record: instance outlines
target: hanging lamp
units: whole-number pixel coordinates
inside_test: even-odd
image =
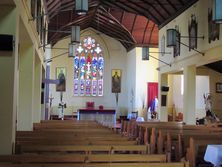
[[[69,58],[73,58],[75,56],[75,52],[76,48],[75,46],[77,45],[70,43],[69,45],[68,52],[68,56]]]
[[[176,46],[177,31],[174,29],[167,29],[167,47],[171,47],[174,46],[172,47]]]
[[[87,14],[88,10],[88,0],[75,0],[75,10],[78,15],[83,15]]]
[[[213,15],[213,21],[216,23],[222,24],[222,0],[213,0],[213,5],[212,9],[213,13],[212,11]]]
[[[80,26],[72,26],[71,29],[71,43],[76,44],[76,43],[80,43]]]
[[[149,47],[142,47],[142,60],[149,60]]]

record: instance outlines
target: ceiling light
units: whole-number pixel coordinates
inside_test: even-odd
[[[71,43],[76,44],[76,43],[80,43],[80,26],[72,26],[71,29]]]
[[[85,15],[88,11],[88,0],[75,0],[75,10],[78,15]]]
[[[222,21],[222,0],[214,0],[213,3],[213,8],[212,6],[213,14],[213,21],[216,23],[220,23],[221,25]]]

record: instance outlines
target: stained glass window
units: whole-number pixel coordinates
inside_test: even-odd
[[[84,39],[83,39],[76,49],[76,54],[74,58],[74,93],[73,91],[74,96],[103,96],[103,83],[104,63],[103,52],[99,44],[93,38],[89,37],[88,37]]]

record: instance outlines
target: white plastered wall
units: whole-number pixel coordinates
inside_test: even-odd
[[[171,74],[179,71],[183,71],[183,69],[189,66],[195,66],[196,68],[208,63],[220,60],[222,60],[222,47],[221,36],[219,40],[208,42],[208,8],[211,8],[212,4],[212,0],[201,0],[193,5],[183,13],[176,18],[160,29],[159,34],[159,40],[160,42],[163,35],[167,38],[166,35],[166,30],[170,28],[175,28],[176,24],[179,26],[179,30],[182,36],[188,36],[188,24],[191,19],[191,15],[195,15],[198,23],[198,36],[205,36],[204,40],[198,38],[197,49],[198,50],[205,53],[204,56],[194,51],[189,51],[189,48],[182,45],[180,51],[180,56],[174,58],[172,54],[163,56],[162,59],[173,66],[169,67],[165,65],[160,65],[160,74]],[[208,75],[210,79],[209,86],[210,88],[209,93],[213,94],[214,97],[213,102],[213,110],[217,112],[217,113],[221,113],[219,107],[218,108],[221,97],[221,94],[215,93],[215,86],[216,82],[221,82],[221,74],[214,72],[210,73],[209,71]],[[188,38],[181,38],[181,42],[188,44]],[[173,48],[167,48],[165,45],[165,50],[168,52],[173,52]],[[197,106],[196,115],[197,117],[199,110]],[[222,32],[222,26],[220,26],[220,35]],[[183,106],[178,106],[179,110],[184,110],[180,108]],[[170,92],[168,96],[173,98]],[[168,83],[173,82],[169,80]],[[198,103],[200,102],[196,102],[196,107]],[[205,84],[204,87],[208,87]],[[170,108],[171,106],[167,106]],[[214,76],[217,75],[217,77]]]

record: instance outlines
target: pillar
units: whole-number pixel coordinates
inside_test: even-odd
[[[19,18],[18,20],[17,10],[14,6],[4,5],[0,5],[0,34],[9,34],[14,36],[15,38],[14,44],[13,51],[8,51],[6,52],[0,51],[0,73],[1,79],[0,86],[1,90],[0,97],[0,107],[1,105],[0,114],[0,137],[0,155],[11,154],[14,152],[15,134],[16,111],[17,97],[17,77],[18,51],[18,26]]]
[[[184,74],[184,91],[183,106],[183,114],[184,116],[183,121],[187,124],[195,124],[196,122],[195,116],[196,108],[196,68],[194,65],[192,66],[185,67],[183,72]]]
[[[39,123],[41,119],[41,91],[42,75],[42,67],[41,62],[37,54],[35,54],[35,67],[34,71],[35,75],[34,80],[34,94],[33,111],[33,122],[35,123]]]
[[[45,95],[45,99],[44,97],[45,101],[45,120],[48,120],[50,116],[50,112],[49,99],[49,83],[45,83],[45,91],[44,89]],[[45,75],[45,79],[50,79],[50,68],[51,64],[50,62],[46,62],[46,68]],[[47,48],[45,54],[46,60],[48,60],[52,57],[51,54],[52,56],[51,49],[51,45],[47,45]]]
[[[21,41],[20,45],[19,58],[19,97],[18,118],[18,127],[17,125],[18,130],[26,131],[34,129],[33,128],[33,117],[34,89],[34,63],[35,59],[34,55],[35,51],[34,50],[31,42],[27,42],[23,43]]]
[[[166,102],[166,106],[161,106],[162,102],[161,100],[163,99],[161,97],[165,95],[166,96],[166,100],[168,99],[167,94],[167,92],[165,92],[161,91],[161,86],[168,86],[168,74],[160,74],[162,75],[158,78],[160,78],[160,83],[162,84],[159,84],[159,95],[157,96],[159,96],[158,100],[159,98],[158,110],[159,108],[158,114],[158,118],[162,121],[168,121],[168,109],[167,100]]]

